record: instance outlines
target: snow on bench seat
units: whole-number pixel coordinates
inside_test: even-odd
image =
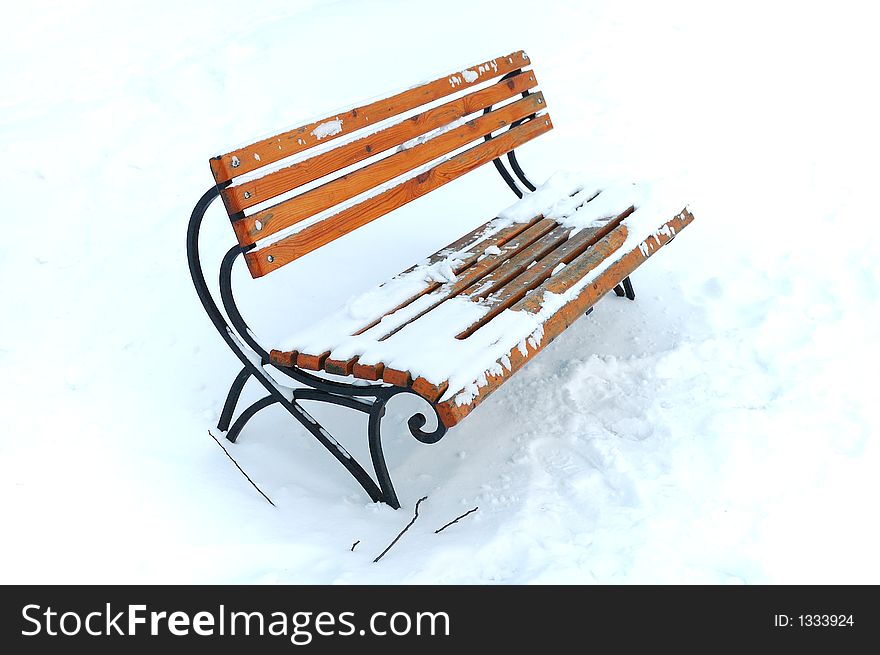
[[[578,174],[560,172],[491,221],[417,265],[356,298],[286,340],[271,356],[275,363],[409,386],[436,406],[446,427],[456,424],[500,384],[693,219],[685,204],[668,188],[639,184],[591,186]]]

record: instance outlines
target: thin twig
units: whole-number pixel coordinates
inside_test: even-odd
[[[273,507],[277,507],[274,503],[257,485],[241,467],[217,438],[208,429],[208,433],[221,448],[223,451],[250,483]]]
[[[419,516],[418,512],[420,504],[428,498],[426,496],[419,499],[415,505],[414,511],[414,515],[412,519],[382,553],[375,558],[372,562],[376,563],[393,547],[402,536],[414,523]]]
[[[351,552],[353,552],[355,548],[360,542],[360,540],[358,540],[354,542],[351,547]]]
[[[435,530],[435,534],[437,534],[453,524],[458,522],[459,520],[476,511],[480,508],[476,507],[456,518],[443,526],[437,530]]]

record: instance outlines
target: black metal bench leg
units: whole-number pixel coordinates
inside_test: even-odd
[[[614,287],[615,294],[619,297],[625,297],[630,300],[634,300],[635,298],[634,290],[629,275],[622,282]]]
[[[387,386],[381,384],[364,386],[332,381],[294,367],[274,367],[305,387],[281,389],[262,369],[270,360],[270,353],[259,344],[248,328],[235,303],[232,291],[231,277],[233,264],[247,250],[236,244],[225,254],[220,267],[220,294],[226,317],[220,310],[206,282],[199,255],[199,234],[205,213],[227,183],[210,188],[200,199],[193,210],[188,226],[186,244],[189,268],[198,297],[215,328],[244,367],[234,380],[228,393],[218,424],[220,430],[228,428],[227,439],[234,442],[247,422],[262,409],[277,403],[286,409],[355,479],[374,502],[386,502],[393,507],[400,507],[386,468],[380,442],[381,423],[385,405],[390,398],[403,393],[417,395],[410,388]],[[370,415],[369,436],[371,454],[379,484],[374,481],[363,467],[312,417],[298,404],[297,400],[311,400],[343,406]],[[410,416],[407,423],[412,436],[422,443],[435,443],[445,434],[446,428],[438,418],[438,426],[432,431],[423,431],[427,419],[420,411]],[[269,394],[246,408],[229,428],[244,386],[252,375]],[[253,353],[259,358],[259,363],[254,362]]]
[[[239,434],[247,422],[251,418],[262,409],[278,402],[277,398],[270,395],[262,398],[254,403],[242,412],[225,437],[231,442],[235,442]]]
[[[635,300],[635,296],[633,286],[631,280],[628,275],[623,281],[623,285],[625,292],[626,298],[630,300]]]
[[[247,381],[253,373],[245,366],[234,380],[229,391],[217,426],[220,431],[225,431],[229,428],[234,412],[243,389]]]
[[[374,405],[369,415],[368,432],[368,441],[371,458],[377,481],[381,490],[384,502],[394,509],[399,509],[400,504],[389,475],[382,448],[380,427],[381,421],[385,414],[385,401],[380,399]]]

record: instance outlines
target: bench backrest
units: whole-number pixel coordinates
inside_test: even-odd
[[[526,53],[518,51],[265,139],[209,160],[240,245],[246,249],[245,259],[253,278],[266,274],[499,157],[552,128],[542,93],[530,93],[538,84]],[[321,145],[318,153],[307,157],[297,155]],[[514,125],[510,129],[487,139],[492,133]]]

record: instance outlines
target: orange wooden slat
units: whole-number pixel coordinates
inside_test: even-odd
[[[422,143],[401,151],[253,214],[233,222],[233,227],[242,246],[250,245],[358,195],[394,179],[514,122],[544,109],[543,94],[533,94],[478,117]]]
[[[550,219],[542,219],[534,225],[507,242],[499,254],[491,254],[487,255],[465,270],[461,276],[454,282],[444,284],[440,286],[440,290],[433,302],[427,307],[381,337],[379,340],[384,340],[391,336],[429,312],[449,298],[459,294],[473,284],[477,284],[480,279],[508,261],[524,248],[545,237],[557,224]]]
[[[276,349],[272,349],[270,352],[270,361],[273,363],[283,367],[291,367],[296,365],[296,362],[298,353],[295,351],[284,351]]]
[[[523,51],[517,52],[490,60],[481,66],[470,68],[475,76],[469,81],[460,73],[453,73],[396,94],[297,128],[257,142],[211,159],[210,164],[215,180],[218,184],[308,149],[316,145],[348,134],[423,105],[529,65],[530,61]]]
[[[625,211],[598,227],[582,229],[574,236],[568,239],[571,229],[558,228],[538,242],[509,259],[491,273],[470,285],[461,293],[477,300],[495,294],[504,286],[512,284],[513,278],[519,275],[534,262],[538,263],[551,262],[553,267],[560,262],[555,261],[556,250],[563,255],[574,249],[579,249],[569,255],[572,258],[597,241],[616,227],[634,210],[632,206]],[[561,249],[556,249],[545,257],[548,244],[552,249],[555,244],[562,244]]]
[[[322,370],[324,362],[329,355],[329,352],[325,352],[319,355],[312,355],[304,353],[297,353],[296,365],[301,368],[314,371],[318,371]]]
[[[638,247],[625,254],[583,289],[576,297],[543,323],[543,337],[536,347],[527,341],[527,351],[524,355],[517,346],[508,353],[509,365],[500,375],[487,375],[487,384],[479,387],[478,395],[468,403],[458,404],[453,397],[437,405],[437,411],[445,426],[452,427],[458,423],[537,353],[542,350],[588,309],[670,240],[693,220],[693,215],[686,209],[664,224],[667,229],[662,229],[653,236],[645,241],[645,251]]]
[[[591,270],[619,248],[626,239],[627,231],[625,226],[619,226],[583,252],[584,243],[592,240],[591,236],[578,234],[535,265],[525,270],[488,298],[486,302],[490,309],[484,316],[456,336],[459,339],[466,339],[481,327],[485,325],[503,311],[521,299],[531,290],[538,286],[551,275],[553,268],[559,264],[574,261],[561,271],[560,275],[566,273],[569,269],[581,271],[581,277]]]
[[[498,230],[490,236],[486,236],[487,231],[494,220],[494,218],[473,230],[467,234],[428,257],[426,263],[430,265],[445,259],[451,254],[457,252],[471,252],[470,256],[462,257],[462,266],[455,269],[456,273],[473,264],[486,248],[492,245],[500,247],[519,233],[541,220],[542,216],[537,216],[528,222],[514,223]],[[413,270],[421,264],[415,264],[403,273],[407,273]]]
[[[415,300],[444,286],[453,287],[463,279],[474,279],[474,276],[485,273],[484,267],[491,264],[493,255],[488,255],[480,260],[481,253],[491,247],[509,247],[512,242],[518,241],[517,237],[521,237],[530,228],[541,220],[538,216],[529,223],[516,223],[501,230],[489,237],[482,238],[481,234],[488,223],[473,231],[461,239],[431,256],[427,261],[428,265],[441,261],[453,252],[468,251],[469,246],[479,246],[470,255],[461,259],[461,264],[453,269],[453,273],[459,278],[453,283],[444,284],[439,282],[431,282],[420,292],[412,296],[355,332],[355,336],[361,334],[378,324],[383,317],[398,311]],[[416,267],[412,267],[404,273],[411,271]],[[443,298],[449,297],[445,294]]]
[[[479,280],[475,280],[462,291],[462,295],[468,296],[474,301],[487,295],[527,269],[534,262],[549,254],[561,244],[565,243],[572,229],[553,223],[553,229],[534,242],[516,252],[487,275]]]
[[[402,387],[409,387],[412,383],[412,378],[408,371],[401,371],[385,367],[382,376],[383,381]]]
[[[336,148],[255,179],[221,190],[221,196],[230,215],[243,211],[260,203],[349,166],[471,114],[491,106],[536,86],[537,82],[533,71],[526,71],[508,79],[431,109],[359,139],[343,144]]]
[[[448,382],[444,381],[439,386],[427,381],[424,377],[419,377],[413,381],[411,387],[416,393],[432,403],[436,402],[448,388]]]
[[[353,375],[358,378],[373,381],[377,381],[381,379],[384,368],[384,364],[380,363],[372,365],[364,365],[356,362],[353,367]]]
[[[245,259],[252,277],[260,277],[314,250],[463,175],[552,129],[552,123],[548,115],[543,115],[509,130],[487,142],[482,143],[454,156],[411,179],[276,242],[245,254]]]
[[[347,375],[351,375],[353,367],[357,360],[357,358],[353,358],[349,360],[338,360],[328,357],[323,364],[323,370],[329,373],[346,376]]]
[[[625,240],[627,233],[626,226],[620,226],[577,257],[568,262],[566,267],[553,276],[547,275],[541,282],[540,286],[536,285],[529,289],[527,293],[520,294],[515,303],[510,303],[512,311],[528,311],[535,314],[540,310],[546,293],[562,294],[603,262],[621,246]]]

